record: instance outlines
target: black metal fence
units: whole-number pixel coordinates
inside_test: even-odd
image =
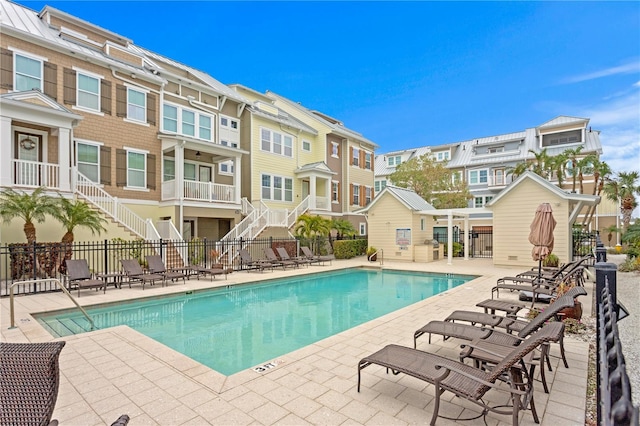
[[[620,342],[617,321],[623,318],[626,313],[624,307],[618,304],[616,298],[616,266],[608,263],[596,263],[596,270],[597,336],[597,374],[598,378],[597,391],[597,420],[599,425],[608,426],[638,426],[639,417],[638,408],[633,406],[632,399],[631,386],[627,372],[625,360]]]
[[[591,255],[595,253],[598,237],[598,231],[583,231],[579,229],[574,229],[572,236],[572,250],[573,260],[579,259],[583,257]]]
[[[454,246],[454,256],[464,256],[464,246],[468,240],[469,246],[469,256],[477,258],[493,258],[493,234],[492,230],[472,230],[470,233],[470,238],[465,238],[465,232],[455,228],[452,233]],[[434,232],[434,239],[438,241],[446,250],[448,241],[448,236],[447,232]]]
[[[255,260],[265,258],[263,248],[284,246],[291,255],[298,255],[300,243],[297,239],[264,238],[249,240],[240,239],[228,242],[203,239],[187,241],[155,240],[155,241],[117,239],[91,242],[77,242],[67,245],[60,243],[5,244],[0,246],[0,296],[8,296],[10,286],[17,281],[27,281],[45,278],[55,278],[65,282],[66,274],[65,259],[87,259],[91,272],[98,273],[121,273],[120,259],[136,259],[142,266],[146,266],[145,256],[150,255],[161,255],[167,268],[191,265],[209,265],[216,263],[239,270],[243,267],[237,254],[238,249],[245,248]],[[28,283],[18,284],[14,289],[14,294],[26,294],[57,290],[55,283],[49,282]],[[313,241],[317,251],[326,251],[326,246],[332,242],[325,239]]]

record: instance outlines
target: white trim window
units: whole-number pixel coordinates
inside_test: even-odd
[[[197,181],[197,164],[195,163],[189,162],[185,162],[183,168],[184,166],[184,180],[191,181]]]
[[[182,112],[182,117],[181,124],[182,134],[189,136],[195,137],[196,121],[196,114],[194,111],[183,109]]]
[[[353,196],[352,205],[359,205],[360,203],[360,186],[358,185],[353,185]]]
[[[163,103],[162,110],[162,132],[178,134],[209,141],[213,141],[213,124],[214,116],[198,112],[175,105],[167,103]]]
[[[212,140],[212,121],[210,116],[199,114],[198,121],[198,134],[199,138],[207,140]]]
[[[140,122],[146,123],[146,101],[147,97],[145,92],[137,90],[131,87],[127,87],[127,119],[135,121]]]
[[[236,148],[240,143],[239,128],[239,122],[237,119],[230,117],[221,115],[219,123],[220,123],[219,129],[220,135],[220,143],[225,145],[225,141],[228,145],[226,146],[233,146],[234,143]]]
[[[332,199],[331,197],[332,203],[339,203],[339,182],[337,181],[332,181]]]
[[[147,152],[143,151],[127,150],[127,187],[132,188],[138,188],[145,189],[147,188],[146,177],[146,166],[147,160],[146,158]]]
[[[456,172],[452,172],[452,183],[455,184],[461,183],[463,179],[462,172],[463,171],[454,171]]]
[[[172,158],[164,158],[163,161],[163,182],[175,180],[175,160]]]
[[[387,158],[387,162],[388,166],[396,166],[401,164],[401,156],[391,156]]]
[[[303,140],[302,143],[302,150],[307,152],[311,152],[311,142],[307,140]]]
[[[265,128],[261,128],[261,151],[269,152],[287,157],[293,157],[293,137],[289,135],[273,131]]]
[[[261,176],[261,199],[266,200],[280,201],[293,202],[293,180],[294,179],[275,175],[263,174]]]
[[[378,180],[380,181],[375,181],[374,185],[375,189],[375,192],[378,193],[382,190],[387,186],[387,181],[385,180]]]
[[[100,182],[100,145],[95,143],[83,142],[78,141],[76,145],[76,162],[78,170],[81,173],[93,182],[99,184]]]
[[[339,158],[339,144],[335,142],[331,142],[331,156],[334,158]]]
[[[352,148],[352,165],[355,166],[359,167],[360,153],[360,149],[358,148]]]
[[[440,151],[442,152],[437,152],[436,157],[437,161],[448,161],[450,158],[450,152],[448,151]]]
[[[95,74],[90,73],[80,69],[74,68],[76,71],[76,106],[94,112],[100,112],[101,88],[101,81],[103,77]]]
[[[366,188],[365,186],[365,205],[368,205],[372,200],[372,188],[367,186]]]
[[[469,185],[473,185],[486,184],[488,181],[488,170],[486,169],[483,169],[479,170],[470,170],[468,175],[468,179]]]
[[[43,89],[43,60],[37,57],[24,55],[25,54],[14,52],[14,90],[19,91],[23,91],[35,89],[42,91]]]
[[[230,160],[219,163],[219,172],[220,174],[229,175],[233,175],[234,171],[234,165],[233,160]]]
[[[368,170],[371,170],[372,168],[372,155],[370,152],[366,152],[365,150],[365,161],[364,168]]]
[[[474,206],[475,208],[479,208],[483,207],[490,202],[493,198],[493,196],[480,196],[474,198]]]
[[[168,132],[174,133],[178,133],[178,108],[175,106],[167,104],[163,104],[163,131]]]
[[[359,224],[359,235],[363,236],[366,235],[366,223],[362,222],[360,223]]]

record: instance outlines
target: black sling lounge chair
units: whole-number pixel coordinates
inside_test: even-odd
[[[248,270],[258,269],[261,273],[266,268],[270,268],[272,271],[274,264],[266,259],[254,260],[249,252],[245,249],[239,249],[238,254],[240,257],[241,265],[241,269],[245,268]]]
[[[150,272],[154,274],[159,274],[163,276],[166,283],[167,279],[172,281],[181,279],[183,280],[183,284],[186,283],[186,274],[179,270],[167,270],[165,265],[160,255],[147,255],[146,258],[148,266]]]
[[[145,274],[142,268],[136,259],[121,259],[120,261],[122,265],[126,275],[128,278],[129,286],[131,286],[131,283],[138,281],[142,283],[143,289],[146,283],[149,282],[153,285],[157,281],[161,281],[163,286],[165,279],[163,275],[153,273]]]
[[[88,264],[86,259],[67,259],[66,263],[69,285],[78,285],[78,298],[80,295],[80,289],[89,288],[103,289],[103,293],[106,293],[106,280],[103,280],[94,278],[89,269]]]
[[[286,269],[287,267],[296,268],[298,267],[298,263],[290,260],[280,260],[276,255],[273,249],[269,247],[263,249],[265,256],[268,261],[272,262],[273,266],[282,266],[283,269]]]
[[[484,370],[434,354],[407,347],[396,345],[389,345],[359,361],[357,390],[360,391],[361,370],[373,364],[384,367],[395,375],[403,373],[435,385],[435,400],[434,409],[430,424],[434,425],[438,417],[441,396],[446,390],[483,408],[481,417],[491,411],[501,414],[512,414],[512,425],[518,425],[519,411],[530,405],[534,422],[539,423],[533,399],[533,384],[522,359],[541,345],[549,341],[551,334],[543,327],[516,347],[490,370]],[[499,380],[507,380],[513,404],[510,411],[502,407],[497,407],[489,405],[483,401],[484,394],[493,389],[507,389],[497,385]]]
[[[298,266],[300,265],[304,265],[309,266],[311,262],[311,260],[305,257],[291,257],[288,253],[284,247],[277,247],[276,249],[278,257],[283,261],[290,261],[295,262]]]
[[[335,260],[335,255],[314,255],[309,247],[301,246],[300,248],[302,252],[305,257],[311,260],[311,264],[315,263],[317,264],[321,263],[324,265],[325,262],[327,262],[331,265],[332,260]]]

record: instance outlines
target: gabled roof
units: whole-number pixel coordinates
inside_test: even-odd
[[[559,116],[542,124],[538,126],[539,129],[551,127],[563,126],[569,124],[576,123],[574,124],[580,125],[588,123],[589,119],[585,118],[581,118],[568,116]]]
[[[337,174],[330,169],[324,161],[318,161],[320,162],[309,163],[301,166],[297,168],[294,172],[296,174],[307,172],[313,172],[333,175]]]
[[[26,91],[5,93],[0,95],[0,102],[3,106],[2,109],[12,106],[19,109],[26,109],[32,111],[38,111],[49,114],[52,114],[58,117],[64,117],[68,119],[79,121],[84,117],[80,115],[54,100],[37,89],[33,89]]]
[[[374,149],[378,147],[374,142],[366,138],[360,133],[345,127],[339,121],[324,114],[309,109],[289,99],[275,93],[271,91],[267,91],[266,94],[271,97],[281,101],[294,108],[302,112],[311,118],[320,122],[331,129],[334,132],[345,137],[354,139],[371,145]],[[330,122],[328,118],[332,119]]]
[[[389,166],[387,160],[388,157],[393,156],[400,155],[404,158],[407,154],[409,157],[403,160],[404,162],[431,152],[431,147],[418,147],[420,148],[415,148],[390,152],[385,154],[380,154],[375,156],[375,161],[374,168],[376,177],[384,176],[388,176],[396,171],[397,166]]]
[[[527,171],[521,175],[494,197],[487,205],[487,207],[492,207],[496,204],[510,192],[519,186],[524,180],[530,180],[543,187],[552,193],[565,200],[582,202],[588,205],[598,204],[600,199],[599,196],[567,192],[538,175],[530,171]]]
[[[304,131],[310,134],[314,135],[318,134],[317,130],[307,125],[294,117],[289,115],[278,109],[278,115],[275,115],[254,106],[250,106],[246,108],[254,115],[259,116],[264,118],[281,124],[289,127]]]
[[[370,204],[362,209],[356,211],[355,213],[365,213],[369,210],[387,193],[394,197],[407,207],[409,209],[415,212],[427,210],[435,210],[435,208],[421,197],[414,191],[409,189],[388,185],[378,194]]]

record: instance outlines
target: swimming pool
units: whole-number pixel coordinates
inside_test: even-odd
[[[225,375],[229,375],[254,366],[455,287],[475,278],[475,276],[362,269],[357,268],[272,280],[258,284],[239,285],[138,301],[123,302],[86,309],[99,329],[121,325],[126,325],[151,338]],[[35,316],[38,320],[53,336],[62,337],[83,332],[90,328],[86,320],[77,310]]]

